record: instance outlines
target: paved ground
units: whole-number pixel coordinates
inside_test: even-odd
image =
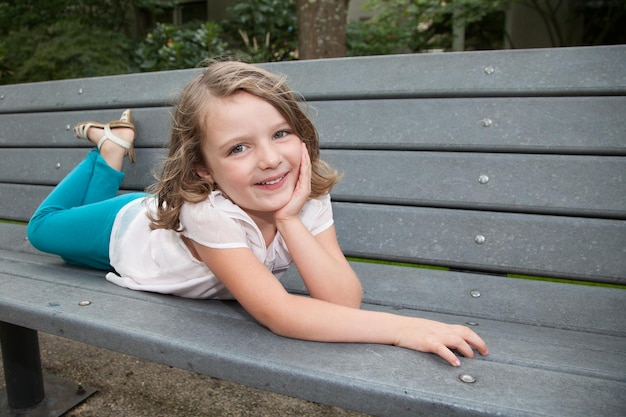
[[[236,384],[157,364],[58,337],[40,333],[41,354],[45,372],[64,377],[98,389],[98,392],[81,405],[67,413],[66,417],[160,417],[259,416],[364,417],[365,415],[333,407],[326,406],[250,388]],[[0,386],[4,386],[4,376],[2,375]]]

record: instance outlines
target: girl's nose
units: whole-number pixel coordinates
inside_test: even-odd
[[[272,169],[278,167],[282,160],[282,156],[279,150],[275,144],[269,143],[259,148],[259,167],[262,169]]]

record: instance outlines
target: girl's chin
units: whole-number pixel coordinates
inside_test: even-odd
[[[255,197],[246,199],[239,199],[237,200],[231,199],[231,201],[247,212],[253,212],[257,213],[268,212],[274,212],[285,206],[291,199],[291,193],[257,193]]]

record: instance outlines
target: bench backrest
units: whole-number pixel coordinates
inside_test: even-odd
[[[270,70],[288,75],[291,85],[306,97],[312,118],[320,132],[323,157],[346,175],[332,193],[339,240],[347,256],[422,264],[469,271],[515,274],[626,284],[626,46],[603,47],[408,55],[263,64]],[[123,108],[133,107],[138,128],[137,165],[127,167],[124,189],[142,189],[152,181],[150,170],[165,153],[169,122],[169,107],[183,87],[200,69],[0,86],[0,219],[27,221],[46,194],[84,155],[89,144],[72,138],[71,126],[82,120],[115,120]]]

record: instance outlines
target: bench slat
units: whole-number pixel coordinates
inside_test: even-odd
[[[0,284],[12,294],[24,294],[18,298],[0,295],[0,311],[4,311],[3,319],[40,330],[183,368],[279,392],[382,415],[413,415],[417,412],[429,413],[447,410],[451,400],[463,412],[475,413],[507,410],[509,414],[545,413],[550,414],[588,415],[600,408],[614,414],[623,406],[620,395],[626,383],[577,374],[597,367],[600,362],[613,367],[612,375],[617,379],[624,375],[624,362],[619,351],[602,348],[611,344],[611,337],[595,335],[601,340],[596,344],[589,335],[566,331],[555,331],[541,335],[540,328],[528,330],[535,335],[526,341],[529,335],[524,326],[482,321],[480,329],[492,347],[490,360],[464,360],[462,370],[452,368],[436,357],[387,346],[367,345],[310,343],[279,337],[258,325],[236,303],[213,301],[183,300],[151,294],[128,291],[106,282],[99,273],[46,262],[39,264],[32,259],[17,266],[20,279],[10,273],[0,273]],[[405,311],[406,314],[454,322],[473,318]],[[575,358],[584,358],[584,362],[570,361],[569,372],[553,372],[550,368],[568,360],[570,351],[578,350]],[[458,380],[459,372],[475,376],[478,382],[467,386]],[[506,393],[514,389],[520,402],[512,402]],[[64,317],[62,324],[50,318],[50,312]],[[534,358],[532,350],[517,358],[527,347],[541,353]],[[91,300],[91,305],[82,308],[77,302]],[[203,331],[187,323],[203,323]],[[240,337],[255,343],[237,343]],[[30,290],[36,281],[39,292]],[[579,340],[574,346],[566,346],[572,340]],[[373,305],[373,309],[391,311]],[[544,350],[546,342],[553,347]]]
[[[617,291],[613,289],[513,278],[452,271],[445,271],[422,268],[407,269],[407,267],[360,262],[350,262],[362,282],[365,302],[391,307],[400,312],[407,310],[417,310],[517,323],[549,328],[567,329],[622,337],[626,336],[626,318],[614,312],[626,310],[626,291]],[[291,291],[306,294],[306,289],[296,269],[292,268],[287,273],[283,280],[285,286]],[[554,304],[546,304],[544,299],[557,300],[567,300],[554,309]],[[616,343],[605,347],[616,349],[623,340],[615,338]],[[482,324],[476,329],[483,330]],[[517,334],[521,339],[526,336]]]
[[[35,185],[11,184],[4,184],[0,183],[0,212],[2,216],[0,220],[7,220],[23,222],[27,222],[41,203],[50,193],[53,189],[53,186]],[[120,190],[121,193],[136,191],[138,190],[126,189],[128,190]]]
[[[329,151],[322,153],[322,157],[344,174],[344,179],[332,191],[333,198],[338,201],[354,201],[409,205],[552,214],[603,217],[626,219],[626,157],[614,157],[457,153],[380,151]],[[379,175],[372,175],[372,171],[378,171]],[[415,190],[409,194],[405,190]]]
[[[172,103],[187,83],[196,75],[200,73],[201,69],[181,70],[74,79],[0,86],[0,94],[4,97],[0,102],[0,113],[18,113],[28,111],[54,111],[58,110],[132,108],[151,106],[161,107]]]
[[[7,149],[2,151],[6,159],[0,169],[0,181],[8,183],[40,185],[49,185],[53,186],[60,182],[75,166],[83,160],[89,149],[85,148],[56,149]],[[131,164],[126,158],[124,162],[125,179],[121,187],[131,190],[143,190],[147,186],[155,182],[152,171],[166,155],[166,150],[138,149],[136,152],[138,160],[136,164]]]
[[[421,54],[369,57],[357,57],[329,60],[295,61],[289,66],[279,63],[268,65],[270,70],[289,75],[292,88],[303,93],[307,99],[364,97],[369,98],[393,96],[426,97],[503,96],[605,95],[622,94],[626,91],[626,45],[604,47],[582,48],[555,48],[535,50],[513,50],[481,51],[435,54]],[[602,69],[598,70],[598,62],[602,62]]]
[[[104,122],[118,119],[125,107],[118,107],[114,109],[102,110],[84,110],[44,113],[0,114],[0,142],[4,147],[17,148],[87,148],[92,146],[85,140],[80,140],[75,138],[72,131],[73,126],[84,121],[95,121]],[[164,147],[169,142],[170,116],[170,107],[161,108],[133,108],[136,129],[138,133],[135,147]]]
[[[460,210],[355,204],[336,202],[334,206],[336,227],[341,246],[348,256],[445,266],[460,269],[510,273],[626,284],[626,221],[614,220]],[[51,188],[0,184],[0,193],[9,197],[0,199],[0,208],[7,219],[26,221]],[[478,235],[485,237],[484,243],[479,244],[474,241]],[[617,247],[625,256],[613,256]],[[387,219],[384,225],[379,222],[381,218]],[[567,263],[561,263],[561,259],[568,259]]]
[[[533,215],[424,208],[416,208],[342,203],[334,203],[335,221],[339,241],[344,251],[348,256],[445,266],[460,269],[586,280],[620,284],[626,284],[626,221],[537,215]],[[476,243],[477,236],[485,237],[482,244]]]
[[[271,71],[286,74],[290,80],[290,86],[310,100],[341,98],[432,97],[563,95],[613,95],[626,93],[626,47],[622,45],[585,48],[557,48],[538,50],[506,50],[482,52],[478,51],[440,54],[421,54],[369,57],[358,57],[262,64]],[[0,87],[0,113],[11,113],[36,110],[84,109],[155,106],[159,107],[172,102],[187,82],[202,70],[193,69],[102,77],[4,86]],[[602,68],[598,69],[598,62],[603,62]]]
[[[310,102],[309,112],[320,133],[322,148],[370,149],[482,151],[492,152],[626,155],[626,125],[621,118],[626,112],[626,97],[557,97],[559,98],[419,99],[366,101],[356,100]],[[6,147],[70,147],[89,146],[86,141],[77,141],[68,128],[84,120],[108,121],[118,118],[123,109],[0,115],[0,141]],[[168,140],[170,108],[134,108],[138,134],[136,147],[162,147]]]
[[[626,310],[626,291],[617,291],[607,288],[582,286],[514,278],[506,279],[496,276],[418,268],[409,269],[405,267],[361,262],[350,262],[361,281],[364,289],[364,302],[390,307],[397,311],[415,310],[532,325],[529,329],[556,328],[622,337],[626,336],[626,318],[614,312]],[[20,262],[31,261],[29,256],[20,252],[54,258],[56,264],[62,263],[58,257],[41,253],[27,243],[25,226],[17,224],[0,224],[0,250],[10,251],[2,253],[2,259],[10,259]],[[293,292],[305,294],[306,290],[296,268],[290,268],[282,280],[286,288]],[[15,265],[10,269],[6,266],[0,266],[0,272],[18,274],[25,269],[22,265]],[[545,297],[551,300],[568,300],[557,307],[544,302]],[[127,296],[143,297],[142,293],[133,292]],[[480,297],[472,297],[472,291],[480,291]],[[41,257],[35,257],[32,262],[43,263]],[[605,349],[614,349],[617,345],[609,344]],[[102,272],[90,271],[94,275],[102,276]],[[544,329],[536,332],[549,332]],[[580,310],[579,305],[586,305]]]
[[[334,200],[407,205],[569,215],[626,219],[626,157],[589,157],[575,156],[413,152],[387,151],[352,151],[324,150],[321,156],[345,175],[343,181],[332,192]],[[5,149],[3,153],[5,160],[0,168],[0,181],[21,184],[55,185],[85,156],[86,149]],[[165,150],[138,149],[138,164],[125,163],[126,177],[123,184],[124,189],[142,190],[155,181],[151,172],[165,156]],[[372,167],[380,167],[381,175],[371,175]],[[406,189],[417,190],[412,194],[405,194]]]
[[[541,98],[499,98],[382,100],[360,101],[355,100],[312,102],[310,113],[320,133],[323,147],[359,149],[442,150],[527,153],[626,154],[626,125],[622,119],[626,111],[626,97],[545,97]]]
[[[27,222],[43,200],[52,190],[52,186],[39,186],[15,184],[4,184],[0,183],[0,213],[2,213],[1,220],[7,220]]]

